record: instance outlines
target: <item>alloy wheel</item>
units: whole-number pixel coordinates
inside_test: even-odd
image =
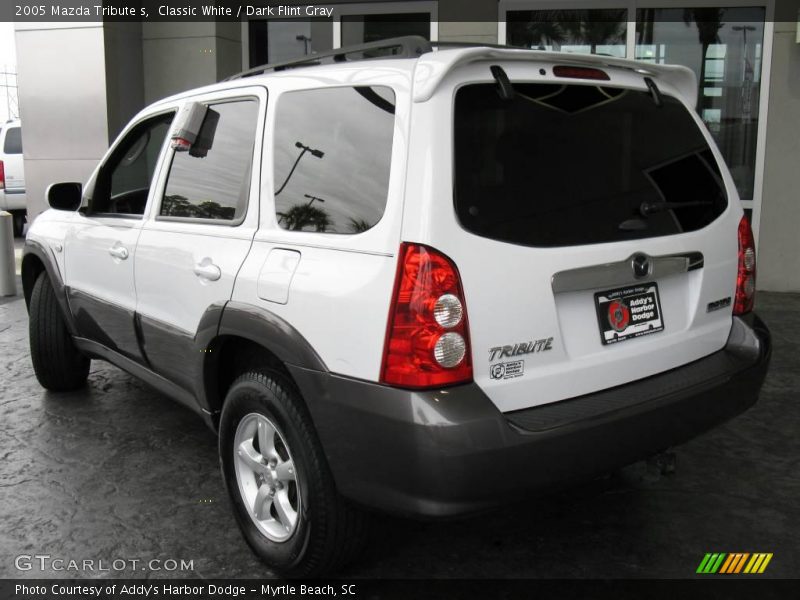
[[[289,539],[297,528],[301,506],[301,497],[295,465],[284,437],[272,421],[262,414],[250,413],[241,420],[236,431],[233,448],[236,477],[241,497],[249,515],[260,532],[273,542],[284,542]]]

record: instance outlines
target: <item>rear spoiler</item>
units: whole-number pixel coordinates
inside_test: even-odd
[[[674,87],[691,107],[695,107],[698,100],[697,78],[694,72],[687,67],[676,65],[660,65],[604,56],[561,53],[522,49],[502,49],[486,47],[471,47],[425,53],[419,58],[415,69],[413,98],[414,102],[424,102],[429,100],[447,74],[456,67],[480,61],[510,61],[543,62],[574,66],[585,66],[597,68],[609,67],[629,70]]]

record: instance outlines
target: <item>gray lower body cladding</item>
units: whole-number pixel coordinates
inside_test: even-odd
[[[511,413],[501,413],[476,384],[422,392],[397,389],[317,371],[289,367],[308,404],[340,492],[357,503],[386,512],[417,517],[449,517],[483,510],[529,493],[602,474],[684,442],[741,413],[756,402],[771,356],[770,332],[754,314],[745,319],[735,318],[727,347],[703,359],[675,369],[603,392]]]

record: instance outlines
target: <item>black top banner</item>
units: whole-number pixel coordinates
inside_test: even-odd
[[[501,11],[536,11],[538,20],[550,21],[581,20],[603,21],[619,19],[618,10],[603,10],[607,5],[601,3],[597,9],[587,8],[587,4],[562,0],[563,8],[553,8],[554,4],[536,0],[502,3],[498,0],[408,0],[401,2],[386,0],[334,0],[319,3],[297,0],[164,0],[3,0],[0,4],[0,20],[29,23],[106,21],[125,22],[239,21],[273,19],[305,21],[312,20],[335,20],[343,14],[357,15],[361,6],[366,14],[383,14],[395,16],[407,12],[407,20],[435,20],[439,22],[495,22],[501,19]],[[664,0],[655,7],[650,3],[634,4],[633,14],[627,15],[627,20],[635,20],[639,11],[649,11],[648,20],[664,21],[703,20],[703,4],[688,0]],[[752,7],[774,7],[774,21],[794,21],[800,18],[790,0],[759,0],[753,0]],[[718,19],[726,4],[725,0],[720,0],[718,8],[708,9],[710,20]],[[744,18],[731,11],[724,19],[729,22]],[[629,4],[628,0],[620,0],[618,8],[624,11]],[[691,8],[698,3],[702,8]]]

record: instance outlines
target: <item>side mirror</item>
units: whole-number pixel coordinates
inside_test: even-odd
[[[51,208],[58,210],[69,211],[75,211],[81,206],[82,198],[82,184],[74,182],[52,183],[48,188],[46,193],[48,202]]]
[[[191,156],[204,158],[212,146],[219,117],[219,113],[199,102],[188,102],[181,108],[173,123],[171,137],[171,147],[177,152],[188,151]]]

